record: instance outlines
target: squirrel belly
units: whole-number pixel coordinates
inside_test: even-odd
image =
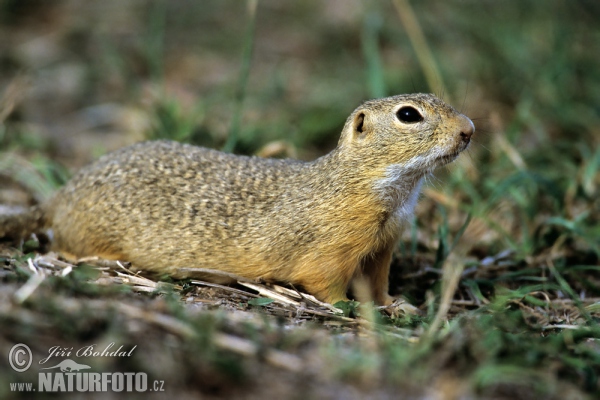
[[[53,249],[77,257],[95,256],[129,261],[138,269],[169,274],[177,278],[193,275],[193,269],[214,269],[253,279],[291,283],[300,286],[321,300],[332,303],[346,298],[346,293],[353,279],[361,279],[369,289],[368,297],[381,305],[391,302],[388,292],[389,265],[403,222],[413,214],[423,177],[439,166],[449,163],[468,146],[474,127],[469,119],[432,95],[413,94],[368,101],[356,109],[346,121],[338,146],[331,153],[310,162],[241,156],[169,141],[156,141],[140,143],[103,156],[95,163],[81,170],[47,202],[20,216],[0,217],[0,236],[18,236],[43,227],[53,229]]]

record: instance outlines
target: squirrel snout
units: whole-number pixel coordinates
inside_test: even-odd
[[[460,127],[459,126],[461,140],[467,145],[470,141],[471,137],[475,131],[475,128],[473,122],[467,117],[462,115],[463,119],[463,120]]]

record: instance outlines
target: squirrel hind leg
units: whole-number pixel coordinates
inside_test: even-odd
[[[295,277],[291,280],[298,283],[309,293],[315,296],[318,300],[332,304],[334,304],[339,301],[348,301],[347,295],[346,295],[353,277],[357,271],[359,265],[358,261],[350,262],[347,260],[340,261],[336,260],[330,260],[325,262],[321,261],[317,263],[319,267],[305,266],[301,269],[305,273]]]
[[[334,288],[330,286],[318,288],[317,286],[313,286],[309,284],[303,284],[303,286],[307,292],[312,294],[319,300],[333,305],[340,301],[347,301],[349,300],[346,295],[347,289],[342,287]]]

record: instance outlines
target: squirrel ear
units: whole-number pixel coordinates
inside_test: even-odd
[[[365,115],[361,112],[355,117],[354,122],[354,129],[356,133],[361,134],[364,132],[364,119]]]
[[[369,119],[368,118],[367,111],[361,109],[350,116],[347,120],[341,135],[339,143],[340,145],[344,144],[349,145],[357,140],[362,140],[366,138],[370,133]]]
[[[360,138],[360,139],[364,138],[367,134],[367,130],[365,126],[365,114],[364,112],[360,112],[355,115],[353,122],[353,135],[355,139]]]

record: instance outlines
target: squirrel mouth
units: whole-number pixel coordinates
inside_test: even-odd
[[[457,158],[460,153],[461,152],[456,152],[441,156],[436,159],[438,165],[445,165],[453,161]]]

